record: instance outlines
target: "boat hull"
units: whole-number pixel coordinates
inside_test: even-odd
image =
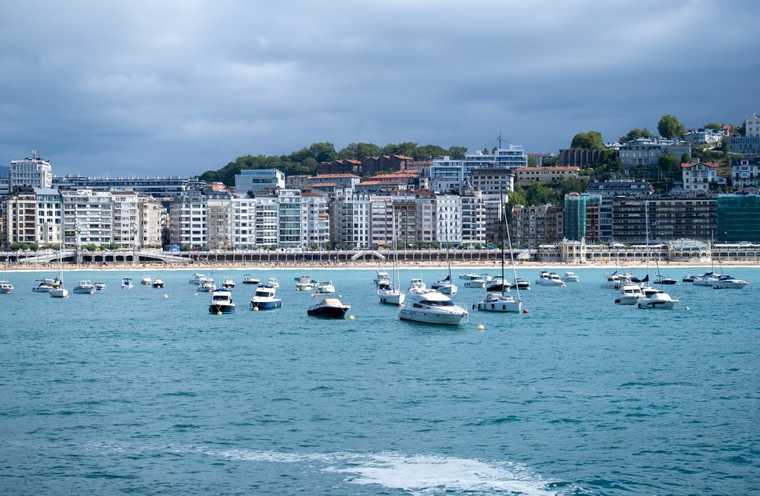
[[[94,294],[96,290],[95,290],[94,286],[93,288],[81,288],[77,287],[72,290],[76,294]]]
[[[615,304],[622,305],[633,305],[637,304],[638,300],[642,298],[642,296],[621,296],[617,298],[616,298],[614,302]]]
[[[486,302],[484,301],[479,303],[475,306],[478,311],[487,312],[510,313],[522,313],[522,302],[518,301],[508,302]]]
[[[379,297],[380,303],[388,305],[392,305],[397,306],[403,305],[406,296],[402,293],[397,293],[395,294],[380,294]]]
[[[220,314],[218,313],[226,314],[233,313],[236,309],[234,304],[209,304],[209,313],[214,314]]]
[[[467,315],[467,313],[459,314],[450,313],[452,314],[436,313],[418,309],[414,309],[414,311],[404,308],[402,308],[399,314],[399,318],[403,320],[438,325],[444,325],[455,326],[461,324],[461,323]]]
[[[50,296],[54,298],[59,298],[61,299],[66,298],[69,296],[69,292],[67,289],[63,288],[54,288],[49,291]]]
[[[282,304],[282,301],[278,299],[274,300],[266,301],[251,301],[250,306],[252,310],[256,309],[261,310],[272,310],[281,308]]]
[[[638,308],[643,309],[658,309],[671,310],[674,308],[676,301],[640,301],[638,304]]]
[[[348,308],[326,307],[321,307],[317,308],[312,308],[307,310],[307,315],[314,317],[334,319],[344,319],[348,311]]]

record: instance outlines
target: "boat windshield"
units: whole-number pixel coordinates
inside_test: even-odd
[[[432,306],[452,306],[455,304],[450,300],[426,300],[423,302],[425,305]]]
[[[271,291],[260,291],[260,290],[255,292],[255,296],[262,297],[268,297],[272,296],[272,295]]]

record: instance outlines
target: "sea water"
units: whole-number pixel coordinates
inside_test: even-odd
[[[582,281],[562,288],[536,286],[522,294],[527,315],[480,313],[471,310],[484,291],[461,287],[455,301],[472,311],[468,321],[455,329],[399,321],[397,308],[380,305],[373,286],[374,270],[247,270],[262,279],[278,277],[283,306],[280,310],[252,312],[247,306],[254,287],[240,284],[243,271],[209,272],[217,280],[235,278],[236,314],[219,316],[208,313],[209,296],[187,283],[193,272],[68,272],[65,281],[70,290],[79,279],[101,280],[109,285],[105,291],[58,300],[31,291],[33,280],[50,274],[6,273],[17,289],[12,295],[0,295],[0,494],[234,494],[427,495],[522,494],[617,495],[758,494],[760,483],[760,269],[731,269],[731,274],[756,282],[743,290],[717,290],[680,283],[665,289],[682,302],[674,311],[641,310],[613,304],[615,292],[601,287],[608,270],[576,270]],[[294,277],[302,273],[333,281],[355,320],[319,320],[305,315],[313,297],[295,290]],[[444,270],[401,270],[404,288],[411,277],[422,277],[429,283],[444,277]],[[139,285],[142,275],[159,276],[167,283],[163,290]],[[697,269],[667,269],[667,275],[678,278]],[[134,289],[119,288],[124,275],[135,279]],[[526,270],[521,275],[534,282],[538,271]]]

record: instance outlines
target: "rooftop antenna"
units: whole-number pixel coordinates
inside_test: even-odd
[[[498,149],[502,149],[502,142],[503,140],[502,135],[500,130],[497,139],[498,145]]]

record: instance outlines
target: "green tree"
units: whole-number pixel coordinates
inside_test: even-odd
[[[719,131],[722,129],[722,125],[720,123],[714,122],[710,122],[712,123],[705,124],[704,127],[706,129],[710,129],[715,131]]]
[[[448,155],[453,159],[464,159],[465,155],[467,151],[467,148],[462,146],[451,146],[448,150]]]
[[[571,144],[571,148],[579,148],[597,150],[604,149],[604,142],[601,133],[597,131],[590,131],[578,133],[573,137]]]
[[[648,138],[652,137],[652,133],[648,129],[644,128],[634,128],[625,135],[619,138],[618,143],[624,143],[629,142],[641,138]]]
[[[682,123],[674,116],[670,114],[667,114],[662,116],[658,122],[658,130],[661,136],[665,138],[675,138],[684,136],[686,134],[686,130]]]
[[[338,158],[343,159],[363,160],[371,157],[380,155],[381,151],[380,147],[372,143],[351,143],[338,152]]]

